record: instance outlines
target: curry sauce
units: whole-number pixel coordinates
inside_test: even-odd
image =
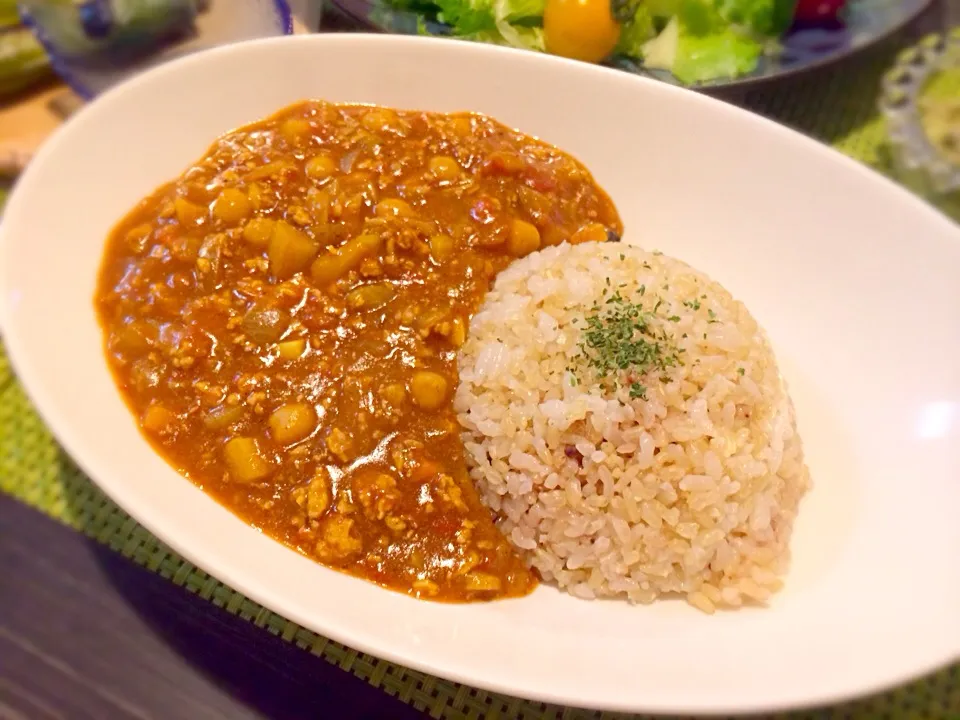
[[[473,314],[496,274],[517,257],[559,242],[602,241],[622,231],[616,209],[583,166],[557,149],[476,114],[430,114],[307,101],[222,137],[197,164],[141,202],[113,231],[107,243],[96,299],[108,360],[121,392],[154,448],[179,471],[253,526],[317,561],[417,597],[458,601],[525,595],[537,581],[492,520],[467,475],[457,420],[450,404],[457,381],[456,357]]]

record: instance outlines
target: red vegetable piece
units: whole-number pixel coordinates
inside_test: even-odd
[[[794,16],[796,21],[807,23],[812,23],[834,21],[838,19],[840,12],[846,4],[846,0],[798,0]]]

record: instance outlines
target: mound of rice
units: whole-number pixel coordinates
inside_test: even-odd
[[[792,406],[769,343],[747,309],[718,284],[676,259],[617,243],[555,246],[530,255],[502,272],[474,320],[460,355],[460,382],[455,401],[472,476],[505,535],[525,554],[544,579],[582,598],[617,596],[643,603],[677,593],[705,612],[765,600],[779,588],[788,563],[788,543],[800,500],[810,484]],[[582,346],[586,317],[609,297],[612,288],[640,302],[679,351],[678,365],[643,375],[644,397],[631,396],[629,370],[618,373],[617,383],[601,382],[584,362]]]

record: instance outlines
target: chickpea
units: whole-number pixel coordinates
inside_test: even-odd
[[[281,132],[288,141],[296,143],[311,132],[311,128],[309,122],[302,118],[289,118],[284,120],[281,126]]]
[[[454,255],[455,244],[454,239],[447,235],[438,234],[433,236],[429,239],[430,255],[433,260],[438,263],[443,263]]]
[[[438,373],[430,371],[416,371],[412,377],[410,383],[410,393],[415,404],[426,410],[434,410],[440,408],[447,400],[449,389],[449,384],[446,378]]]
[[[361,120],[361,125],[367,130],[371,132],[389,131],[398,127],[398,117],[394,111],[386,108],[373,108],[366,113]]]
[[[513,256],[518,257],[523,257],[539,249],[541,240],[539,231],[535,226],[525,221],[518,219],[514,219],[511,225],[510,234],[508,241],[508,249]]]
[[[280,407],[270,415],[268,422],[272,436],[276,442],[286,445],[300,441],[307,437],[315,429],[317,422],[317,415],[315,409],[310,404],[299,402],[301,403],[288,403]]]
[[[478,572],[469,572],[464,579],[464,585],[465,589],[471,592],[492,592],[499,591],[501,587],[501,580],[497,577],[488,573]]]
[[[178,196],[174,201],[174,207],[178,222],[182,226],[189,227],[198,224],[206,214],[206,208]]]
[[[228,225],[237,225],[248,217],[251,212],[250,203],[245,193],[235,188],[224,188],[213,204],[212,211],[214,218]]]
[[[308,177],[314,180],[323,180],[333,175],[337,169],[337,164],[329,155],[321,154],[314,156],[308,160],[305,166],[305,172]]]
[[[144,414],[142,421],[143,428],[149,432],[159,434],[168,433],[176,418],[175,414],[165,407],[161,405],[151,405]]]
[[[375,214],[380,217],[414,217],[415,213],[412,207],[405,201],[398,199],[391,198],[380,201],[375,208]]]
[[[428,165],[431,175],[436,179],[442,182],[451,182],[456,181],[459,177],[462,169],[454,158],[447,156],[437,156],[430,159]]]

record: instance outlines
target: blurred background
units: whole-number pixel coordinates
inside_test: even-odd
[[[826,84],[829,78],[864,79],[857,83],[857,97],[882,125],[883,136],[872,164],[960,219],[960,53],[956,30],[959,0],[665,0],[622,3],[617,0],[325,0],[283,0],[0,0],[0,200],[46,136],[86,101],[134,73],[188,53],[253,38],[322,31],[359,30],[447,36],[549,52],[599,62],[667,82],[686,85],[756,109],[770,106],[775,96],[798,98],[788,90],[799,82]],[[564,46],[550,43],[551,15],[574,30],[575,43]],[[882,73],[865,77],[861,55],[885,53]],[[817,136],[818,128],[799,128]],[[795,125],[788,116],[774,118]]]

